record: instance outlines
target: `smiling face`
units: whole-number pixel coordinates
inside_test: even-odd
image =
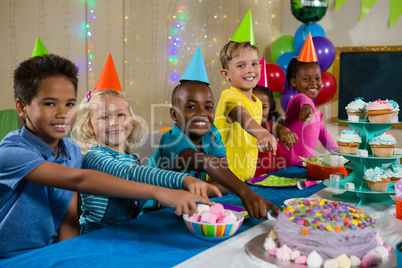
[[[18,99],[16,103],[18,113],[26,122],[26,126],[33,134],[53,148],[57,150],[58,146],[59,140],[64,138],[70,130],[75,121],[76,117],[75,111],[76,95],[74,86],[69,79],[63,76],[54,76],[43,79],[39,84],[36,94],[29,105],[22,103],[22,101]]]
[[[212,126],[215,116],[213,95],[211,90],[206,84],[185,84],[180,86],[180,87],[174,95],[174,99],[172,103],[175,107],[171,109],[170,113],[172,118],[180,129],[192,140],[194,144],[199,144],[202,138],[209,130]]]
[[[111,96],[103,97],[97,99],[95,108],[92,113],[91,118],[91,124],[93,128],[92,130],[101,144],[113,150],[124,153],[124,145],[127,138],[130,134],[133,128],[131,115],[127,105],[126,101],[119,97],[109,95]]]
[[[290,79],[291,85],[299,92],[297,93],[302,93],[306,94],[309,98],[314,99],[316,98],[318,94],[322,87],[321,69],[317,63],[311,63],[305,64],[300,65],[297,73],[295,78]]]
[[[243,92],[247,92],[246,96],[247,96],[251,99],[251,91],[256,85],[260,79],[260,72],[261,68],[256,50],[252,48],[245,48],[241,51],[239,56],[233,58],[228,64],[228,69],[222,69],[221,74],[226,81],[230,81],[232,86],[237,89]]]
[[[257,91],[254,91],[253,93],[262,103],[263,111],[262,118],[262,122],[266,122],[268,120],[270,109],[270,101],[269,97],[265,94],[261,92]]]

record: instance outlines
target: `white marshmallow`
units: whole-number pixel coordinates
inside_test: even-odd
[[[357,156],[364,157],[368,157],[368,151],[363,149],[357,149],[357,153],[356,151]]]
[[[344,187],[346,188],[344,189],[353,190],[355,187],[354,183],[353,183],[347,182],[349,183],[345,183]]]

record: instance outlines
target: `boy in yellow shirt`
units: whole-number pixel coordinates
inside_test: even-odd
[[[258,151],[265,152],[272,150],[275,156],[277,146],[277,142],[276,138],[261,126],[262,112],[262,106],[261,101],[252,94],[252,90],[257,84],[260,79],[260,71],[261,67],[259,63],[258,52],[258,48],[253,45],[254,39],[252,28],[251,15],[249,11],[230,42],[225,45],[221,51],[219,58],[222,65],[221,75],[227,81],[231,82],[231,88],[223,91],[216,109],[215,118],[215,124],[221,134],[223,143],[225,144],[226,152],[229,163],[229,167],[236,176],[243,181],[253,177],[255,173],[258,156]],[[244,25],[249,21],[251,30],[244,34],[245,30]]]

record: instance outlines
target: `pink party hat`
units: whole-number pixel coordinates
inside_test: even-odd
[[[261,69],[261,76],[259,82],[258,81],[257,85],[269,88],[269,84],[266,71],[266,63],[264,55],[260,61]]]
[[[100,76],[94,89],[94,91],[98,90],[109,89],[113,90],[122,91],[122,88],[120,83],[119,80],[111,54],[109,54],[108,58],[105,64]]]
[[[318,59],[314,45],[311,35],[310,31],[298,56],[297,60],[301,62],[307,62],[305,63],[312,62],[318,62]]]
[[[251,10],[249,9],[232,38],[231,41],[238,42],[240,42],[239,43],[248,41],[253,45],[255,45],[254,33],[253,29],[253,25],[251,13]]]

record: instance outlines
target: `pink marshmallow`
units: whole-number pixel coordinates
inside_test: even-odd
[[[280,248],[275,248],[271,249],[268,251],[269,255],[276,256],[277,252],[279,249]]]
[[[188,217],[188,220],[196,222],[200,222],[201,218],[201,215],[197,214],[193,214],[192,216]]]
[[[295,263],[298,264],[307,264],[307,256],[302,255],[300,256],[295,259]]]
[[[219,217],[218,218],[217,223],[231,223],[237,221],[235,220],[231,217],[229,216],[231,215],[224,213],[226,214]]]
[[[208,223],[216,223],[217,219],[217,216],[213,214],[210,212],[207,211],[205,212],[201,215],[201,221],[199,222]]]
[[[220,216],[224,215],[225,212],[224,209],[223,205],[218,203],[216,203],[210,207],[210,212],[215,215],[219,218]]]
[[[387,249],[388,253],[390,252],[392,247],[391,246],[387,244],[383,244],[383,247]]]

